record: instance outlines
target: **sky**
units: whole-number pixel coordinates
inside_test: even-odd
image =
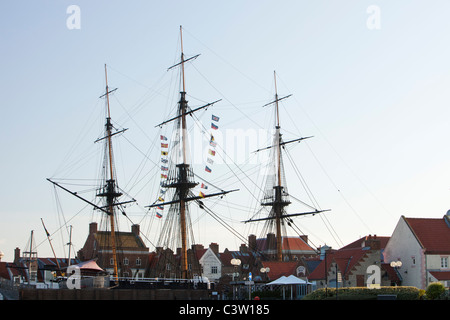
[[[273,106],[261,107],[273,99],[275,93],[274,70],[277,75],[277,91],[280,96],[293,95],[280,103],[281,131],[285,140],[306,136],[314,137],[288,148],[290,157],[284,159],[289,194],[309,202],[298,179],[301,174],[320,209],[331,209],[323,214],[296,218],[295,222],[316,248],[325,244],[338,248],[369,234],[390,236],[401,216],[440,218],[450,209],[450,130],[448,126],[450,115],[450,47],[446,37],[450,32],[449,1],[318,0],[312,1],[107,1],[24,1],[0,2],[0,80],[2,120],[0,145],[2,152],[1,161],[0,249],[5,255],[2,261],[12,261],[15,247],[25,250],[33,229],[39,256],[53,256],[40,219],[45,222],[58,256],[67,256],[68,226],[72,224],[74,249],[81,250],[88,232],[88,224],[100,216],[72,196],[54,188],[45,178],[96,179],[101,163],[101,148],[94,141],[101,136],[104,124],[104,100],[99,98],[105,90],[104,64],[107,65],[109,86],[118,89],[111,98],[112,117],[118,128],[128,128],[115,147],[117,175],[122,188],[129,188],[142,209],[156,199],[159,185],[159,135],[169,133],[173,127],[155,127],[172,115],[179,97],[177,70],[166,70],[178,61],[180,52],[180,24],[183,29],[184,54],[188,57],[201,55],[186,65],[186,89],[191,108],[222,99],[192,120],[192,163],[198,175],[223,189],[240,189],[222,199],[209,202],[222,218],[245,237],[258,231],[258,225],[241,223],[256,213],[264,176],[264,154],[251,152],[268,145],[274,124]],[[222,249],[236,250],[242,242],[205,214],[193,212],[193,227],[199,243],[217,242]],[[219,116],[219,146],[212,172],[208,174],[203,170],[207,145],[202,136],[202,128],[209,128],[212,114]],[[130,207],[129,218],[140,225],[151,250],[162,222]],[[293,213],[303,209],[294,201],[287,211]],[[123,231],[129,231],[129,220],[120,225]]]

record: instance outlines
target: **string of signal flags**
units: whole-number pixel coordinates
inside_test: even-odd
[[[168,170],[168,140],[166,136],[160,134],[161,146],[161,188],[164,184],[164,180],[166,180],[168,176],[167,174]],[[216,149],[217,144],[212,133],[211,134],[209,144],[208,154],[206,159],[207,163],[205,166],[205,170],[208,174],[212,172],[212,166],[214,162],[213,156],[214,157],[216,153]],[[215,130],[219,130],[218,123],[220,119],[218,116],[212,115],[211,129]],[[163,216],[164,206],[159,204],[156,208],[156,218],[162,218]],[[157,201],[161,204],[164,203],[164,196],[167,190],[168,189],[160,188],[160,193]],[[201,182],[200,188],[203,190],[209,189],[207,185]],[[200,191],[199,196],[201,197],[205,197],[204,191]]]

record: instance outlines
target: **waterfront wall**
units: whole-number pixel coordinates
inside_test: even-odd
[[[83,290],[67,289],[21,289],[19,292],[19,299],[22,300],[206,300],[210,299],[208,290],[164,289],[87,289]]]

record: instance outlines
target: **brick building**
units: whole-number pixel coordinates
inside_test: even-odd
[[[147,271],[149,258],[149,249],[144,243],[140,236],[140,226],[135,224],[131,226],[131,232],[116,232],[115,236],[116,240],[117,255],[118,269],[119,277],[141,278],[148,277]],[[89,225],[89,234],[83,247],[78,252],[78,259],[81,261],[96,259],[98,265],[103,269],[113,274],[113,259],[110,240],[111,234],[109,231],[99,231],[97,224],[94,222]]]

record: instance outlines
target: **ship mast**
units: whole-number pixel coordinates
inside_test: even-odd
[[[275,188],[275,200],[274,205],[273,203],[276,219],[276,230],[277,252],[277,261],[282,261],[282,247],[281,224],[281,215],[283,207],[289,203],[283,203],[281,197],[282,188],[281,181],[281,148],[280,144],[281,140],[280,128],[279,115],[278,96],[276,82],[276,74],[274,70],[275,92],[276,124],[275,141],[276,145],[275,145],[277,156],[277,185]]]
[[[106,63],[105,65],[105,76],[106,88],[104,96],[106,97],[106,107],[107,115],[105,128],[106,132],[105,137],[106,138],[107,156],[108,167],[109,175],[106,173],[105,180],[106,180],[101,193],[97,194],[97,196],[106,198],[105,199],[109,218],[111,235],[110,236],[110,243],[112,251],[113,265],[113,279],[118,280],[118,269],[115,234],[115,212],[114,207],[116,198],[120,197],[122,194],[116,190],[116,182],[113,161],[112,138],[112,128],[109,98],[109,94],[116,90],[109,91],[108,82]]]
[[[179,106],[181,113],[181,118],[182,128],[181,133],[183,157],[183,163],[179,165],[179,174],[180,184],[179,188],[180,200],[180,222],[182,246],[181,265],[181,275],[183,279],[187,278],[188,265],[187,260],[187,241],[186,218],[186,202],[185,200],[188,194],[189,189],[195,186],[195,183],[189,183],[187,176],[187,172],[189,169],[189,165],[187,164],[186,145],[187,134],[186,125],[186,114],[187,102],[185,97],[186,93],[185,83],[184,62],[183,42],[182,35],[182,28],[180,25],[181,58],[181,64],[183,88],[180,99]]]
[[[103,171],[104,181],[96,196],[99,197],[104,198],[104,205],[98,205],[84,198],[77,193],[66,188],[54,181],[48,178],[46,179],[51,183],[90,205],[94,208],[105,213],[109,219],[110,231],[110,244],[112,253],[113,265],[113,280],[118,281],[118,269],[116,237],[116,220],[115,207],[121,205],[137,201],[135,199],[119,202],[116,200],[123,195],[118,189],[116,181],[114,163],[112,141],[112,137],[124,132],[129,129],[124,129],[113,131],[113,126],[111,120],[111,116],[109,96],[112,93],[117,90],[117,88],[110,90],[108,84],[107,67],[105,63],[104,69],[105,73],[105,82],[106,84],[105,93],[98,98],[106,98],[106,114],[105,135],[93,142],[105,141],[105,153]],[[69,248],[69,261],[70,259],[70,246]],[[70,239],[69,246],[72,244]]]
[[[191,114],[197,111],[208,107],[221,100],[218,100],[192,110],[188,109],[188,102],[186,99],[186,91],[185,72],[184,68],[185,62],[195,59],[198,55],[185,59],[183,48],[182,27],[180,25],[181,58],[180,62],[167,69],[169,70],[177,66],[181,67],[182,90],[180,93],[180,99],[178,105],[178,113],[176,117],[161,123],[156,126],[161,126],[174,120],[181,122],[181,131],[180,133],[182,153],[182,159],[181,163],[176,164],[175,177],[169,179],[164,187],[175,189],[175,195],[173,200],[162,203],[146,206],[149,207],[172,205],[179,206],[179,229],[181,241],[181,278],[186,280],[189,276],[188,269],[188,258],[187,254],[188,244],[188,228],[187,224],[188,204],[191,201],[214,196],[223,195],[233,191],[224,191],[203,196],[192,196],[190,189],[194,188],[197,184],[193,179],[193,172],[188,162],[187,131],[187,125],[186,116]]]
[[[288,144],[295,142],[299,142],[312,137],[304,137],[288,141],[282,141],[280,129],[279,101],[284,100],[292,95],[289,95],[279,98],[277,90],[276,73],[274,70],[275,96],[273,101],[264,105],[263,107],[274,104],[275,106],[275,131],[273,143],[271,146],[256,150],[256,152],[274,148],[273,158],[272,160],[275,166],[274,174],[276,179],[266,192],[265,196],[260,205],[271,207],[270,213],[268,217],[256,219],[251,219],[246,221],[244,223],[258,221],[275,221],[276,245],[276,254],[275,259],[280,262],[283,260],[282,251],[282,227],[285,219],[295,216],[320,213],[328,210],[315,210],[311,212],[298,213],[290,214],[286,214],[284,208],[291,203],[285,185],[283,185],[282,177],[284,177],[284,172],[282,162],[282,152],[281,148]]]

